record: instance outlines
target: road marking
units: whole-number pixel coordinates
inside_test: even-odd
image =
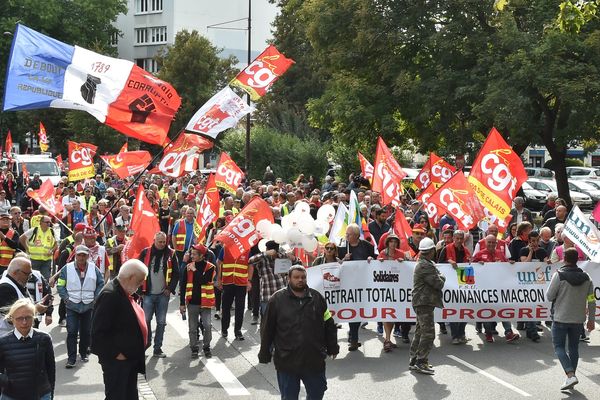
[[[446,356],[457,362],[478,373],[508,388],[525,397],[531,397],[531,394],[528,393],[501,379],[459,358],[453,355],[448,355]]]
[[[230,396],[249,396],[250,393],[241,383],[223,362],[217,357],[213,356],[212,358],[208,359],[201,357],[200,360],[228,394]],[[167,316],[167,321],[177,332],[184,340],[189,340],[188,333],[188,327],[187,323],[179,318],[177,313],[169,313]]]

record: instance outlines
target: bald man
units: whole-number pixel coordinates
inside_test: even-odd
[[[551,229],[553,235],[554,235],[556,226],[558,224],[565,224],[568,213],[567,207],[563,205],[560,205],[556,207],[556,216],[552,218],[550,218],[544,223],[543,227],[547,227]]]

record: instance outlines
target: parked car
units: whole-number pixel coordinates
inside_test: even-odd
[[[546,194],[551,193],[558,195],[556,184],[554,180],[530,178],[527,181],[533,188],[546,193]],[[591,208],[593,204],[591,197],[589,195],[574,191],[570,191],[571,199],[574,205],[577,205],[581,208]]]
[[[600,180],[581,180],[584,182],[600,190]]]
[[[525,202],[525,206],[529,209],[535,211],[541,211],[546,203],[547,194],[543,192],[533,188],[528,182],[524,182],[522,186],[523,195]]]
[[[586,194],[590,196],[595,203],[600,199],[600,189],[596,188],[596,187],[581,180],[577,180],[573,179],[574,180],[569,180],[569,187],[570,191],[573,191]]]
[[[544,179],[553,179],[554,177],[554,172],[551,170],[546,168],[530,167],[526,167],[525,170],[528,176],[533,178]]]
[[[566,169],[568,177],[574,179],[598,180],[600,180],[600,169],[592,167],[567,167]]]

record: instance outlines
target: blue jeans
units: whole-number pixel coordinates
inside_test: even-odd
[[[148,330],[148,347],[152,340],[152,335],[151,322],[154,315],[156,315],[156,321],[157,325],[154,340],[154,350],[160,350],[162,346],[164,334],[166,326],[166,315],[168,310],[169,296],[162,294],[148,294],[144,296],[143,303],[143,307],[146,319]]]
[[[575,372],[578,364],[578,360],[579,356],[578,351],[579,339],[581,332],[582,324],[574,323],[567,323],[553,322],[551,330],[552,334],[552,340],[555,352],[562,366],[565,373],[571,372]],[[567,340],[568,338],[568,355],[565,348]]]
[[[39,400],[51,400],[52,398],[52,393],[50,392],[40,396]],[[4,394],[3,394],[0,396],[0,400],[19,400],[12,397],[10,397]]]
[[[325,369],[321,372],[312,372],[300,374],[295,374],[281,371],[277,371],[277,378],[282,400],[296,400],[299,398],[300,384],[301,380],[304,384],[307,395],[306,400],[318,400],[322,399],[327,388],[327,383],[325,373]]]
[[[31,260],[32,268],[32,269],[37,270],[41,273],[42,276],[48,280],[50,279],[51,273],[52,260],[45,260],[47,261],[39,260]]]
[[[466,323],[464,322],[451,322],[449,323],[450,327],[451,335],[453,339],[459,339],[463,337],[465,337],[465,331]]]
[[[91,334],[92,309],[89,310],[83,313],[79,313],[67,308],[66,320],[67,328],[67,343],[68,361],[75,364],[77,352],[77,340],[79,334],[79,352],[81,356],[87,356],[87,350],[90,344]]]

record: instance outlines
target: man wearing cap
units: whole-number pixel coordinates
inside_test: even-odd
[[[10,214],[6,212],[0,212],[0,275],[6,270],[16,251],[19,247],[19,235],[10,227],[12,218]]]
[[[77,224],[76,224],[74,228],[73,233],[63,239],[60,243],[58,250],[59,250],[59,254],[63,252],[68,246],[72,246],[74,242],[74,236],[79,232],[83,232],[86,226],[86,224],[82,222],[81,222]]]
[[[65,368],[74,368],[76,361],[78,335],[79,337],[79,354],[83,362],[88,362],[88,349],[90,345],[91,321],[94,302],[104,285],[104,279],[100,272],[89,259],[89,248],[84,245],[80,245],[75,248],[75,260],[67,264],[61,271],[57,284],[58,295],[66,302],[67,313],[66,317],[67,323],[67,344],[68,360]]]
[[[98,235],[92,226],[87,226],[83,231],[84,243],[89,251],[89,261],[93,263],[103,276],[105,281],[108,281],[110,278],[110,274],[108,256],[106,250],[104,246],[98,244],[97,239]]]
[[[127,227],[124,225],[116,225],[115,230],[116,234],[108,239],[105,247],[108,255],[110,275],[111,279],[117,276],[122,263],[121,257],[122,251],[125,245],[129,239],[126,235]]]
[[[415,253],[415,254],[419,252],[419,245],[421,241],[425,236],[425,229],[422,225],[417,223],[413,225],[412,230],[412,236],[408,238],[408,243],[411,248]]]
[[[149,334],[148,339],[150,344],[152,337],[151,323],[153,316],[156,315],[157,326],[154,341],[153,357],[162,358],[167,357],[162,350],[163,339],[166,326],[166,316],[168,309],[168,304],[170,295],[175,293],[180,274],[179,273],[179,265],[177,257],[174,251],[167,246],[167,237],[164,232],[160,231],[154,235],[154,241],[153,245],[142,250],[138,258],[148,267],[148,275],[141,288],[143,296],[143,307]]]
[[[203,244],[196,244],[191,249],[191,262],[187,264],[183,274],[180,279],[180,311],[182,315],[188,314],[188,322],[189,344],[191,351],[192,358],[197,358],[199,353],[198,332],[198,326],[199,318],[201,319],[203,336],[203,351],[206,358],[212,357],[210,346],[212,338],[211,310],[215,303],[214,284],[213,284],[216,273],[216,266],[205,259],[208,249]]]
[[[409,369],[432,376],[435,372],[429,364],[428,356],[434,344],[435,335],[434,312],[435,308],[443,308],[442,290],[446,279],[440,272],[433,261],[435,256],[435,243],[429,238],[424,238],[419,244],[420,257],[415,267],[413,279],[412,305],[415,312],[417,321],[414,335],[410,350],[410,356]]]
[[[52,219],[48,216],[44,216],[40,221],[40,226],[30,229],[20,236],[19,241],[21,246],[29,255],[31,259],[32,268],[41,272],[46,279],[50,279],[51,269],[51,265],[54,252],[57,248],[57,244],[52,226]]]
[[[428,218],[428,217],[421,204],[418,200],[412,200],[410,203],[410,209],[412,210],[413,214],[413,221],[420,221],[421,217]]]

